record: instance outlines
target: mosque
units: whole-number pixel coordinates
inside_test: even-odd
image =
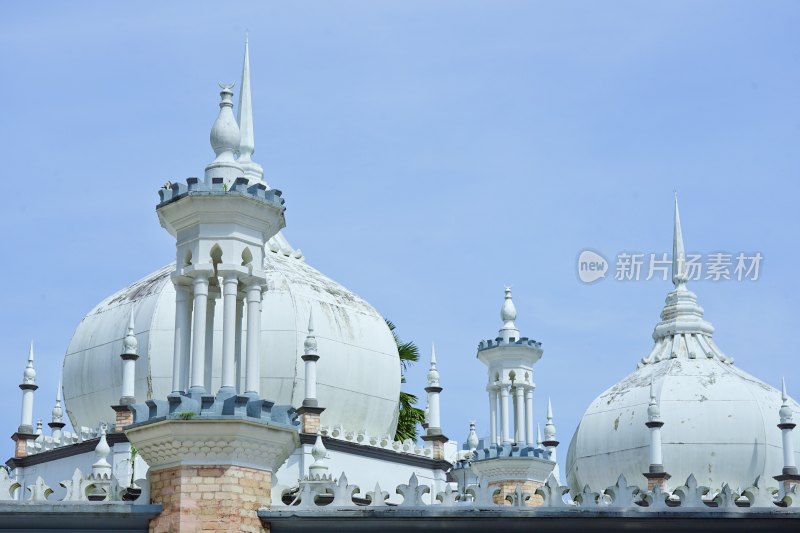
[[[383,317],[369,303],[309,265],[283,235],[285,202],[282,192],[265,183],[263,168],[256,163],[248,46],[234,115],[234,87],[221,84],[219,114],[209,136],[215,157],[200,176],[158,188],[157,216],[161,225],[175,240],[175,261],[103,300],[79,323],[64,357],[62,381],[45,430],[35,416],[50,399],[37,392],[34,350],[31,346],[21,385],[20,423],[13,434],[14,450],[0,474],[0,529],[23,531],[381,531],[419,529],[478,531],[497,527],[548,531],[633,529],[725,531],[743,529],[797,530],[800,525],[800,476],[796,467],[800,442],[792,417],[800,406],[787,395],[742,370],[717,345],[696,295],[688,287],[681,221],[675,198],[671,290],[653,332],[654,346],[627,375],[591,402],[568,446],[564,473],[556,465],[560,444],[550,401],[542,433],[533,419],[534,367],[544,353],[543,343],[525,336],[516,326],[517,309],[509,287],[502,298],[498,334],[477,340],[476,363],[486,366],[489,427],[481,437],[473,423],[462,445],[447,437],[439,403],[450,401],[433,352],[427,377],[427,410],[421,440],[394,441],[398,421],[401,366],[395,341]]]

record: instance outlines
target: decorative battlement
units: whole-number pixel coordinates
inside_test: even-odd
[[[92,428],[81,426],[78,431],[74,433],[67,431],[62,431],[59,439],[52,436],[47,436],[42,434],[38,435],[36,439],[27,440],[26,445],[27,456],[29,456],[76,444],[82,443],[99,437],[101,433],[100,426],[107,423],[100,423],[98,427]]]
[[[249,180],[244,177],[237,177],[229,187],[224,178],[216,177],[210,179],[210,184],[205,180],[190,176],[185,183],[168,183],[159,190],[160,201],[157,208],[176,201],[188,196],[243,196],[271,203],[277,206],[283,206],[285,201],[282,197],[282,192],[277,189],[268,189],[266,185],[260,182],[249,186]]]
[[[462,492],[450,486],[434,495],[430,486],[420,484],[413,473],[409,482],[398,486],[395,492],[404,498],[400,504],[390,507],[393,511],[402,508],[451,509],[460,515],[471,510],[488,509],[510,513],[524,511],[532,515],[562,512],[564,517],[585,513],[588,509],[600,515],[619,513],[625,511],[639,511],[643,516],[670,513],[678,515],[688,511],[747,512],[768,511],[788,512],[797,517],[800,512],[800,493],[796,488],[784,495],[763,486],[763,480],[757,478],[752,486],[740,492],[734,491],[726,484],[717,489],[699,486],[694,476],[689,476],[685,484],[671,492],[663,492],[658,485],[652,490],[643,490],[628,483],[624,476],[620,476],[615,485],[596,491],[588,486],[578,493],[560,485],[553,475],[532,493],[524,491],[521,484],[501,502],[496,501],[500,488],[484,481],[467,487]],[[299,517],[297,511],[308,510],[310,518],[336,508],[339,515],[342,508],[387,508],[388,491],[382,491],[379,485],[363,494],[358,486],[349,484],[344,473],[338,481],[333,478],[300,480],[298,493],[291,506],[283,508],[277,505],[259,512],[262,519],[270,520],[291,509],[293,519]],[[528,501],[535,496],[541,498],[542,504],[535,507],[527,506]]]
[[[144,403],[135,404],[130,407],[134,414],[134,423],[131,428],[159,420],[204,420],[247,419],[295,430],[299,424],[296,409],[289,405],[275,406],[273,402],[242,395],[223,397],[207,395],[197,399],[181,394],[171,394],[166,400],[149,400]]]
[[[472,460],[479,461],[500,458],[536,458],[546,460],[551,460],[551,452],[543,448],[539,448],[530,446],[519,446],[506,443],[502,445],[492,445],[487,448],[477,449],[472,452]]]
[[[396,441],[387,435],[380,437],[372,435],[368,435],[364,430],[358,431],[345,430],[341,425],[333,427],[326,426],[320,427],[320,435],[329,438],[346,442],[350,442],[365,446],[368,446],[398,453],[406,454],[429,458],[433,458],[433,449],[431,443],[427,443],[420,445],[409,439],[402,441]]]
[[[538,341],[524,337],[517,339],[510,337],[507,341],[502,337],[498,337],[493,340],[484,340],[479,342],[478,347],[478,352],[485,350],[495,348],[502,346],[528,346],[534,348],[541,348],[542,343]]]

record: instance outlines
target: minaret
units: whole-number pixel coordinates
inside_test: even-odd
[[[781,475],[773,477],[776,481],[782,482],[784,495],[793,489],[792,488],[800,483],[800,475],[797,468],[792,437],[792,432],[796,425],[793,421],[793,411],[789,404],[789,399],[784,378],[782,381],[782,404],[779,411],[780,422],[778,426],[782,433],[782,438],[783,460],[784,464]]]
[[[19,387],[22,391],[21,421],[17,431],[12,437],[15,442],[15,457],[25,457],[27,454],[27,441],[33,441],[38,437],[33,427],[33,418],[34,392],[38,387],[35,382],[36,372],[33,365],[34,357],[33,343],[31,342],[28,356],[27,365],[23,374],[23,380]]]
[[[252,399],[260,396],[260,339],[262,290],[266,283],[266,274],[263,269],[265,243],[285,226],[284,207],[280,191],[270,190],[261,182],[251,185],[232,154],[239,149],[241,135],[232,112],[232,85],[222,85],[220,110],[211,132],[211,143],[217,158],[206,167],[206,182],[190,177],[186,184],[173,183],[169,189],[160,189],[161,200],[156,209],[161,224],[176,240],[176,269],[172,276],[176,289],[176,311],[175,350],[173,364],[173,396],[177,399],[187,383],[183,377],[189,375],[188,366],[191,352],[191,375],[188,379],[188,393],[195,401],[213,393],[207,387],[206,367],[210,367],[211,349],[214,345],[214,333],[209,326],[209,299],[222,292],[223,316],[220,396],[229,397],[238,394],[235,373],[236,344],[241,332],[236,331],[237,300],[240,292],[246,295],[247,326],[245,392]],[[221,216],[226,224],[219,224]]]
[[[432,459],[444,460],[444,445],[449,439],[441,432],[440,407],[440,401],[439,396],[442,390],[440,383],[440,376],[437,366],[435,350],[435,346],[432,344],[431,359],[430,366],[427,377],[427,386],[425,389],[428,395],[428,413],[426,434],[421,437],[423,441],[431,443],[432,449]]]
[[[132,308],[130,315],[126,334],[123,340],[123,350],[120,356],[123,368],[121,397],[117,405],[112,406],[116,414],[114,432],[121,432],[124,427],[133,423],[133,412],[127,407],[136,403],[135,394],[135,364],[139,357],[137,352],[138,348],[138,342],[134,333],[135,328],[134,317],[134,312]]]
[[[62,431],[66,424],[63,421],[63,411],[61,403],[62,398],[61,395],[62,386],[59,380],[55,404],[52,410],[52,418],[48,425],[51,429],[51,435],[54,442],[60,445],[62,438]]]
[[[550,398],[548,398],[548,402],[546,416],[546,422],[544,430],[544,439],[542,443],[546,450],[550,452],[550,460],[557,463],[556,449],[559,444],[559,442],[556,437],[556,428],[553,419],[553,411]]]
[[[271,356],[262,344],[262,296],[267,284],[264,253],[268,242],[285,226],[284,203],[280,190],[270,189],[261,181],[251,182],[233,155],[241,149],[242,134],[232,112],[232,84],[222,86],[219,114],[211,130],[211,144],[216,157],[206,168],[205,179],[191,178],[160,189],[156,211],[161,225],[175,239],[176,263],[171,277],[176,289],[176,305],[172,392],[164,399],[154,398],[134,406],[135,422],[124,430],[129,441],[149,467],[150,501],[163,505],[163,511],[149,523],[150,529],[190,531],[212,529],[222,523],[235,524],[237,529],[254,530],[264,529],[257,510],[271,504],[273,474],[300,445],[295,408],[262,399],[260,364]],[[178,459],[162,452],[174,442],[177,435],[187,445],[180,450]],[[217,441],[209,463],[208,436]],[[222,330],[215,332],[213,315],[218,315]],[[213,390],[211,377],[220,376],[219,389]],[[252,138],[245,123],[245,143]],[[245,95],[241,107],[250,106]],[[243,108],[242,120],[250,112]],[[230,504],[220,508],[220,500]]]
[[[648,420],[645,424],[650,431],[649,461],[650,463],[648,472],[642,474],[648,479],[648,490],[652,490],[658,484],[662,491],[666,490],[666,482],[671,476],[664,469],[663,465],[662,448],[661,429],[664,424],[661,418],[660,408],[657,401],[653,381],[651,378],[650,387],[650,402],[647,410],[648,416]]]
[[[486,389],[489,396],[490,441],[492,445],[510,444],[516,442],[519,447],[533,447],[533,395],[535,388],[533,380],[533,366],[542,357],[541,343],[526,337],[522,337],[515,323],[517,312],[512,296],[511,287],[506,287],[504,300],[500,312],[502,324],[496,339],[479,342],[477,358],[487,366],[488,374],[488,383]],[[509,402],[511,398],[513,411],[509,413]],[[512,433],[512,423],[515,427]]]
[[[321,421],[321,414],[325,409],[319,406],[317,395],[317,362],[320,357],[318,354],[318,344],[314,333],[313,312],[309,312],[308,333],[304,342],[304,355],[300,357],[304,361],[305,371],[305,396],[301,408],[297,410],[300,415],[301,427],[301,432],[308,434],[315,434],[319,432]]]

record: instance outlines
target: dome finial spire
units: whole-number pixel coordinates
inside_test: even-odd
[[[686,260],[679,212],[677,191],[675,191],[674,218],[673,248],[672,259],[672,278],[674,285],[678,288],[682,288],[687,280],[686,264],[685,261]]]
[[[517,317],[517,311],[512,298],[512,286],[505,286],[505,296],[503,304],[501,308],[501,320],[503,321],[503,325],[499,332],[500,337],[507,341],[512,338],[519,339],[519,331],[514,322]]]
[[[241,136],[238,149],[240,154],[238,161],[242,168],[246,177],[253,181],[263,181],[263,167],[252,161],[251,157],[255,150],[251,88],[250,81],[249,36],[246,32],[245,39],[245,45],[241,84],[238,103],[237,116]]]
[[[240,149],[241,135],[240,130],[232,111],[233,104],[232,99],[235,82],[229,84],[219,83],[221,100],[219,104],[220,111],[212,127],[210,135],[210,142],[216,156],[213,162],[206,166],[205,177],[208,181],[214,178],[221,178],[231,180],[241,176],[243,172],[242,168],[234,159],[234,153]]]

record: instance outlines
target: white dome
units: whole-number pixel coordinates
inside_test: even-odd
[[[676,195],[673,245],[672,272],[675,289],[668,294],[659,322],[653,332],[654,345],[650,353],[639,362],[638,369],[596,398],[585,413],[571,441],[567,457],[567,479],[571,489],[580,490],[587,484],[595,491],[613,485],[622,473],[631,484],[647,485],[643,473],[649,470],[649,431],[647,427],[651,382],[660,412],[663,469],[672,476],[665,485],[670,489],[681,486],[692,473],[700,485],[719,489],[725,482],[733,489],[747,489],[760,476],[769,479],[783,472],[781,432],[778,428],[782,402],[782,393],[732,365],[734,360],[724,354],[713,340],[714,327],[703,318],[703,309],[697,303],[696,295],[686,288],[688,278],[681,226]],[[795,450],[800,450],[800,435],[794,431]],[[789,407],[796,411],[800,408],[796,402],[787,399]]]
[[[302,356],[309,315],[312,307],[320,357],[318,364],[318,403],[327,409],[322,413],[322,425],[340,425],[349,430],[364,430],[373,435],[394,435],[397,420],[400,385],[400,363],[394,339],[380,314],[362,299],[297,258],[274,252],[266,255],[265,268],[268,273],[268,290],[264,293],[262,320],[261,396],[278,404],[302,405],[304,390]],[[110,406],[118,403],[121,392],[123,338],[133,308],[140,357],[136,364],[135,394],[137,401],[165,397],[171,392],[175,310],[175,292],[169,276],[175,267],[171,264],[111,296],[96,306],[78,326],[65,356],[63,378],[64,401],[73,426],[92,426],[101,420],[114,420]],[[221,373],[221,305],[218,301],[215,319],[214,361],[210,386],[213,393],[219,388]]]
[[[733,488],[747,489],[759,475],[772,482],[771,477],[782,473],[781,431],[777,428],[782,393],[730,364],[704,356],[696,359],[673,358],[642,366],[595,399],[586,411],[570,444],[566,465],[568,485],[577,491],[587,484],[595,490],[613,485],[620,474],[624,474],[629,483],[644,486],[647,481],[642,474],[648,471],[649,431],[645,426],[652,378],[664,425],[661,431],[664,468],[672,477],[666,484],[670,488],[683,485],[690,474],[694,475],[700,485],[719,488],[726,482]],[[800,450],[800,432],[794,432],[795,450]],[[789,400],[789,405],[797,412],[800,408],[796,402]]]

